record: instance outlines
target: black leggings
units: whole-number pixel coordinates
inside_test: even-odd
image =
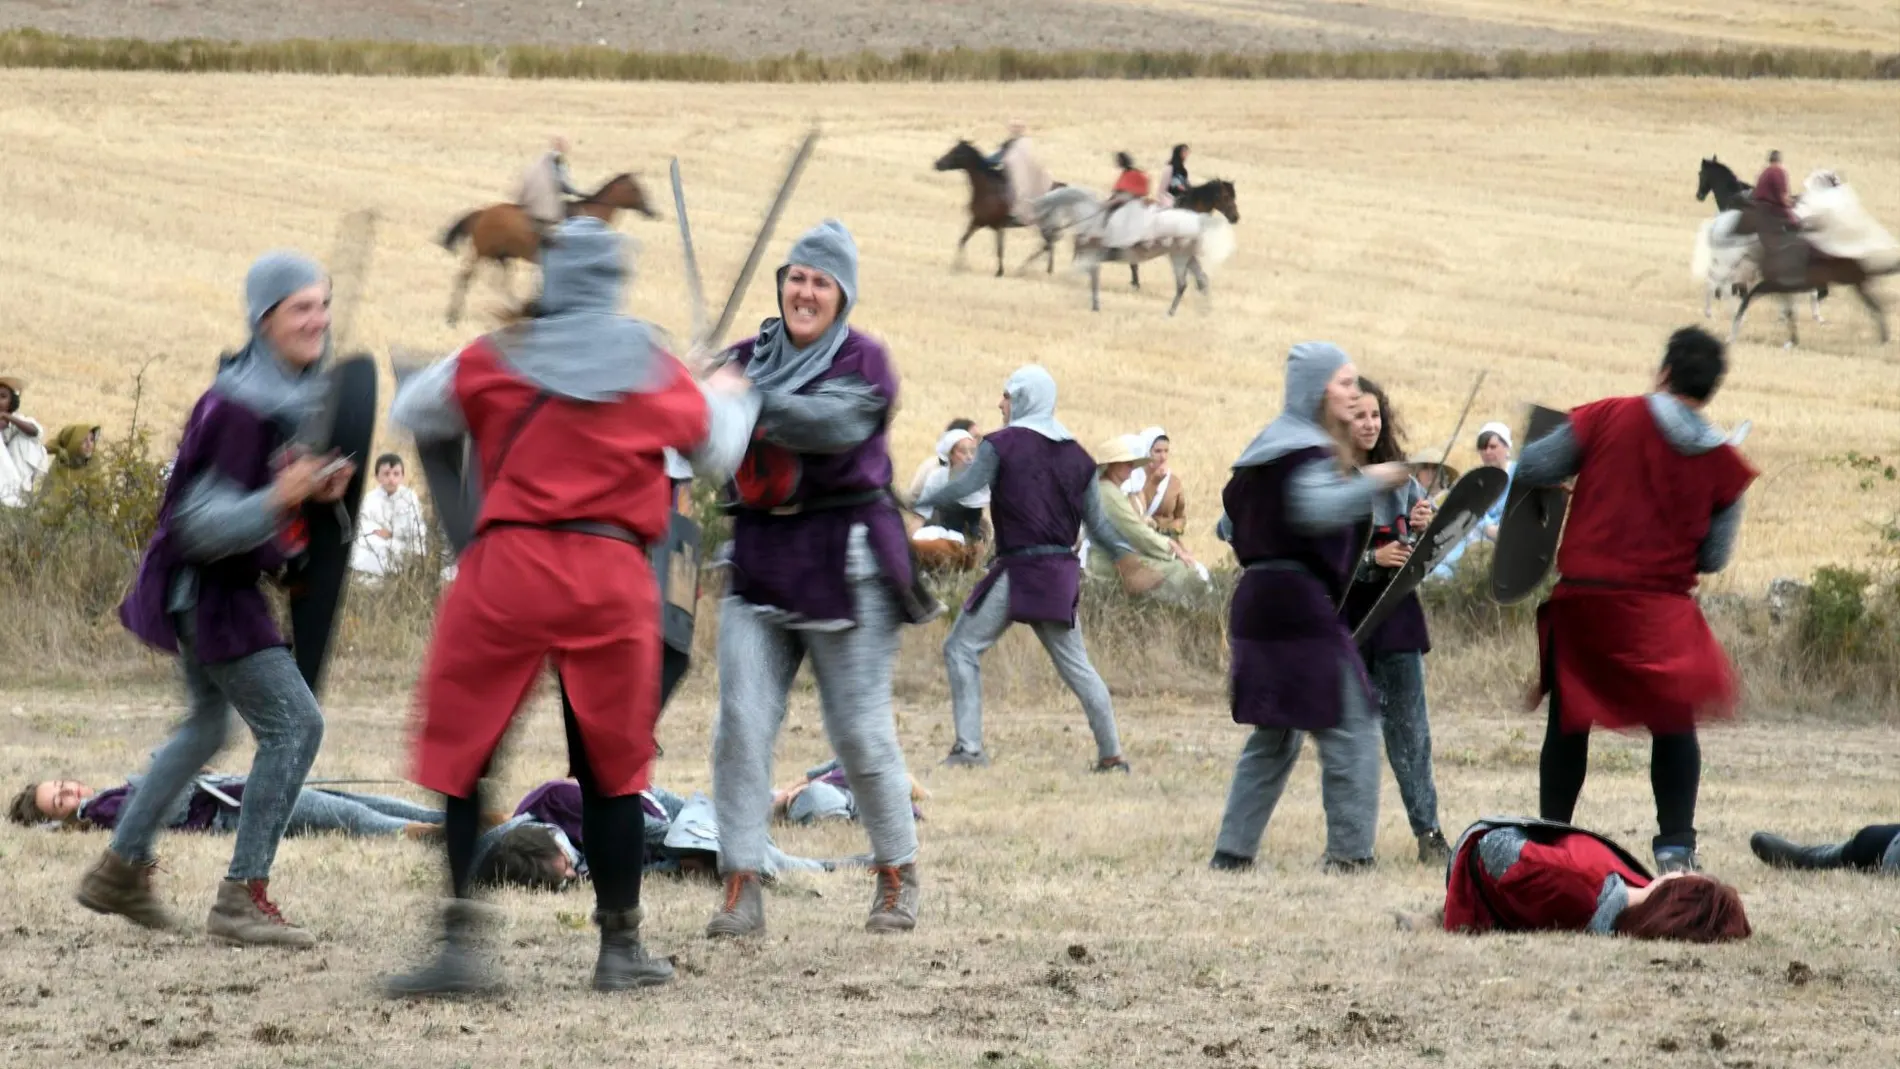
[[[603,798],[592,767],[587,761],[584,741],[573,709],[563,686],[561,695],[571,774],[579,785],[582,802],[582,841],[574,845],[585,852],[598,909],[609,913],[639,906],[644,849],[644,812],[637,794]],[[482,809],[480,780],[467,798],[446,797],[444,835],[455,897],[468,898],[472,893],[473,865]]]
[[[1843,852],[1843,860],[1849,865],[1857,869],[1870,870],[1878,869],[1881,865],[1883,857],[1896,837],[1900,837],[1900,824],[1874,825],[1863,828],[1846,843]]]
[[[1701,764],[1698,738],[1693,729],[1683,733],[1652,736],[1651,781],[1660,833],[1653,839],[1653,848],[1676,846],[1693,849],[1697,843],[1694,822]],[[1587,774],[1590,740],[1590,730],[1570,734],[1563,731],[1560,698],[1553,679],[1546,678],[1549,712],[1546,734],[1540,758],[1540,817],[1570,823]]]

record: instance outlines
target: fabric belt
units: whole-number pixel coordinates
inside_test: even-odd
[[[647,541],[631,530],[613,524],[590,520],[572,520],[546,524],[539,524],[520,521],[492,521],[484,527],[483,533],[501,528],[513,528],[578,533],[615,540],[644,550],[647,546]]]
[[[878,489],[863,492],[816,498],[804,502],[771,508],[752,508],[735,504],[722,505],[725,511],[733,513],[751,513],[778,516],[790,516],[808,513],[857,507],[886,500],[888,496],[887,490]]]
[[[1074,551],[1072,547],[1053,545],[1038,545],[997,553],[998,558],[1010,558],[1073,555]]]
[[[1287,558],[1273,558],[1248,562],[1243,565],[1245,571],[1282,571],[1303,573],[1316,578],[1320,578],[1312,568],[1303,562]]]

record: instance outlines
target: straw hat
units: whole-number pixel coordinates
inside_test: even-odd
[[[1417,465],[1442,468],[1444,475],[1443,483],[1447,486],[1456,483],[1461,475],[1460,471],[1454,466],[1440,462],[1439,458],[1428,452],[1418,452],[1407,458],[1407,463]]]
[[[8,388],[17,396],[24,393],[24,380],[16,376],[0,375],[0,385]]]
[[[1117,463],[1137,463],[1147,460],[1146,455],[1140,450],[1140,442],[1132,435],[1119,435],[1109,439],[1097,448],[1094,454],[1095,463],[1098,468]]]

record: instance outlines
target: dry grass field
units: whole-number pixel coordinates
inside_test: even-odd
[[[1503,0],[966,0],[927,3],[845,0],[826,5],[821,14],[789,3],[681,3],[676,0],[588,0],[580,4],[533,0],[337,0],[319,5],[286,0],[198,0],[188,5],[159,2],[116,3],[97,0],[0,0],[0,28],[29,27],[76,35],[257,40],[325,38],[504,44],[605,45],[661,52],[707,52],[747,57],[806,51],[822,55],[948,47],[1043,49],[1141,48],[1247,52],[1290,49],[1668,47],[1721,45],[1892,50],[1900,47],[1900,13],[1883,0],[1734,0],[1718,5],[1681,0],[1577,0],[1516,3]]]
[[[153,356],[143,412],[167,437],[206,381],[215,353],[242,340],[238,293],[248,259],[272,245],[327,252],[343,212],[374,206],[386,220],[354,341],[383,353],[394,343],[448,350],[471,335],[442,322],[455,261],[434,242],[462,210],[500,198],[551,128],[570,133],[580,183],[635,169],[670,217],[665,161],[680,155],[709,291],[724,294],[797,135],[815,121],[827,132],[772,250],[824,215],[844,218],[862,245],[864,294],[853,322],[890,341],[906,379],[895,439],[905,477],[953,415],[992,421],[1001,381],[1022,362],[1043,361],[1063,383],[1063,415],[1088,444],[1153,423],[1168,427],[1196,517],[1189,547],[1212,557],[1213,503],[1227,463],[1279,406],[1278,364],[1289,343],[1316,336],[1338,341],[1391,390],[1419,448],[1444,441],[1478,370],[1490,374],[1452,460],[1468,465],[1477,424],[1496,417],[1518,424],[1525,401],[1563,406],[1646,385],[1668,331],[1699,318],[1700,288],[1686,271],[1694,230],[1712,209],[1693,200],[1698,160],[1713,151],[1751,173],[1769,146],[1783,149],[1798,177],[1818,165],[1843,169],[1875,216],[1900,227],[1900,93],[1883,85],[1677,81],[1509,84],[1044,84],[1003,86],[724,87],[242,77],[107,76],[13,71],[0,74],[0,166],[10,209],[0,220],[0,367],[29,377],[28,411],[50,426],[94,419],[119,432],[131,416],[136,369]],[[1850,293],[1828,301],[1827,324],[1802,323],[1804,349],[1785,353],[1773,301],[1751,311],[1716,418],[1756,424],[1747,449],[1768,473],[1751,495],[1739,561],[1716,585],[1759,592],[1769,579],[1863,556],[1891,503],[1824,458],[1850,450],[1884,454],[1900,434],[1899,371]],[[952,245],[962,226],[965,179],[930,168],[959,135],[993,141],[1010,115],[1031,119],[1046,162],[1063,180],[1106,188],[1114,150],[1128,148],[1157,169],[1173,141],[1192,143],[1194,174],[1235,181],[1241,210],[1237,255],[1169,321],[1167,265],[1150,264],[1138,295],[1118,268],[1104,271],[1104,311],[1088,312],[1085,278],[1064,272],[997,279],[989,234],[971,240],[965,270],[953,270]],[[644,247],[633,309],[679,331],[690,323],[673,222],[621,219]],[[754,285],[738,321],[742,330],[772,311],[770,286]],[[487,268],[472,293],[476,313],[502,303]],[[1010,235],[1010,270],[1031,252],[1030,236]]]
[[[239,329],[241,273],[256,251],[286,243],[324,254],[343,212],[376,206],[386,221],[355,341],[449,349],[469,335],[441,322],[454,263],[433,241],[461,210],[498,198],[550,128],[569,132],[582,184],[631,168],[663,199],[666,158],[680,155],[709,290],[724,293],[792,142],[810,121],[827,131],[780,235],[830,214],[853,226],[864,256],[861,326],[889,340],[906,375],[896,438],[906,475],[951,415],[986,418],[1010,370],[1037,359],[1064,383],[1063,416],[1087,442],[1157,422],[1173,432],[1204,556],[1223,467],[1279,405],[1278,365],[1292,341],[1333,338],[1390,387],[1420,447],[1443,440],[1477,371],[1490,375],[1453,460],[1468,465],[1477,422],[1644,387],[1668,330],[1699,318],[1700,289],[1687,278],[1697,158],[1713,152],[1749,166],[1777,146],[1796,170],[1843,168],[1874,215],[1900,227],[1900,98],[1888,86],[1684,81],[1514,84],[1127,84],[818,88],[84,75],[0,72],[0,369],[28,376],[27,410],[52,426],[91,418],[123,431],[139,366],[153,356],[140,415],[172,431]],[[698,936],[715,891],[664,880],[649,885],[650,941],[682,964],[676,988],[615,1000],[586,993],[588,894],[504,897],[510,996],[496,1004],[385,1004],[372,983],[420,950],[439,862],[415,844],[306,839],[285,844],[274,889],[323,946],[295,957],[217,949],[193,935],[154,937],[72,905],[71,888],[101,839],[0,830],[0,1063],[348,1067],[597,1065],[1528,1067],[1640,1064],[1751,1069],[1894,1065],[1898,884],[1850,875],[1776,875],[1746,853],[1756,827],[1821,839],[1900,812],[1895,727],[1766,716],[1707,734],[1702,813],[1705,864],[1741,888],[1758,933],[1746,946],[1711,949],[1562,937],[1469,939],[1392,932],[1386,911],[1430,905],[1443,876],[1415,865],[1394,790],[1386,789],[1378,873],[1346,880],[1317,873],[1322,827],[1310,756],[1288,791],[1254,874],[1221,879],[1203,867],[1240,732],[1227,721],[1216,679],[1117,685],[1133,778],[1087,776],[1086,728],[1019,634],[999,648],[990,696],[991,771],[956,776],[931,768],[950,743],[947,701],[926,648],[936,625],[907,644],[900,735],[926,786],[924,926],[910,938],[875,941],[859,930],[869,893],[857,875],[803,879],[768,900],[773,934],[757,947],[709,946]],[[1110,270],[1097,316],[1074,275],[994,278],[987,236],[953,269],[964,182],[929,166],[959,135],[993,141],[1010,115],[1027,117],[1058,177],[1102,188],[1119,147],[1156,165],[1175,140],[1195,145],[1194,173],[1239,184],[1239,252],[1171,321],[1159,265],[1138,295]],[[1824,458],[1850,449],[1887,454],[1900,435],[1900,371],[1846,295],[1786,353],[1769,304],[1752,314],[1715,418],[1756,422],[1747,450],[1763,467],[1734,570],[1715,586],[1758,593],[1769,578],[1863,557],[1892,502]],[[0,671],[0,786],[55,772],[106,786],[139,769],[179,708],[173,689],[148,682],[24,686]],[[1540,722],[1469,698],[1457,654],[1432,660],[1440,794],[1448,831],[1481,814],[1533,810]],[[402,777],[408,679],[356,681],[343,665],[317,776]],[[1652,824],[1645,745],[1601,738],[1579,818],[1644,853]],[[633,309],[677,330],[689,321],[671,220],[620,222],[645,247]],[[703,789],[713,681],[702,672],[667,714],[660,783]],[[543,701],[520,734],[500,784],[510,798],[562,769],[557,722]],[[229,843],[169,838],[166,887],[199,920]],[[779,756],[780,780],[826,756],[810,692],[800,689]],[[815,855],[858,849],[855,831],[783,832],[786,849]],[[741,325],[770,313],[763,286],[749,294]],[[486,279],[473,307],[498,303]],[[1011,235],[1011,269],[1030,248]]]

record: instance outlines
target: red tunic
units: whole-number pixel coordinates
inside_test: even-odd
[[[544,663],[552,658],[574,707],[589,765],[604,796],[624,796],[646,788],[653,754],[662,640],[656,583],[641,547],[597,535],[494,525],[499,521],[540,525],[586,519],[625,528],[651,543],[668,529],[670,491],[662,448],[689,451],[705,440],[710,420],[706,403],[682,365],[666,355],[675,379],[662,389],[598,404],[551,397],[519,431],[498,477],[486,486],[475,540],[464,555],[440,610],[421,687],[415,782],[455,797],[468,797]],[[454,388],[485,472],[495,472],[497,456],[538,390],[503,363],[492,342],[483,337],[460,352]]]
[[[1134,169],[1127,169],[1122,172],[1110,192],[1125,194],[1139,198],[1149,197],[1150,191],[1150,180],[1144,172]]]
[[[1777,164],[1770,164],[1761,174],[1752,190],[1752,198],[1767,207],[1772,213],[1791,225],[1798,225],[1798,220],[1788,203],[1789,197],[1789,181],[1785,169]]]
[[[1481,834],[1469,837],[1450,866],[1444,914],[1445,930],[1470,932],[1555,930],[1584,931],[1595,914],[1602,885],[1609,874],[1618,873],[1631,888],[1646,887],[1650,880],[1621,859],[1614,850],[1590,835],[1572,832],[1548,844],[1533,840],[1525,843],[1518,861],[1500,878],[1492,877],[1475,855]],[[1501,828],[1483,834],[1496,834]]]
[[[1562,579],[1538,613],[1543,679],[1556,681],[1565,731],[1575,733],[1597,724],[1619,730],[1642,727],[1659,734],[1687,731],[1701,718],[1732,715],[1737,697],[1735,673],[1693,599],[1699,546],[1709,532],[1712,513],[1737,501],[1757,473],[1736,450],[1726,444],[1694,457],[1678,453],[1665,439],[1642,396],[1607,399],[1574,409],[1570,425],[1583,456],[1556,565]]]

